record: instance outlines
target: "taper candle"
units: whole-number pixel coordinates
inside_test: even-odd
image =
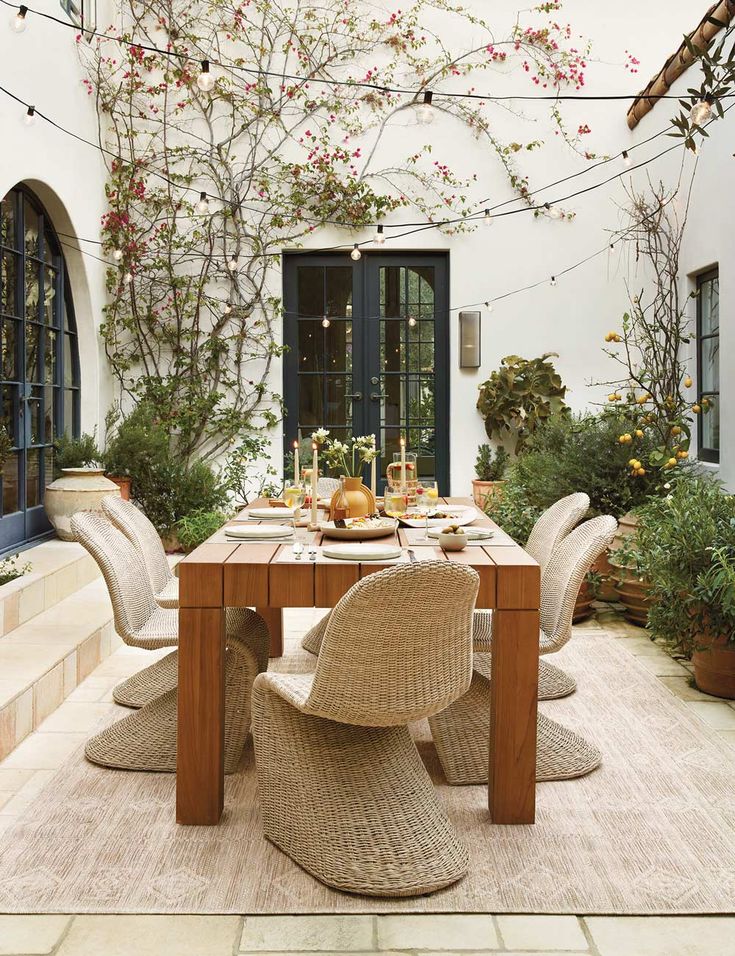
[[[298,440],[293,441],[294,457],[294,484],[299,484],[300,476],[300,465],[299,448],[299,444]]]
[[[317,514],[317,502],[318,498],[317,494],[318,474],[318,444],[313,442],[312,447],[313,454],[312,463],[311,486],[311,517],[310,524],[312,528],[318,527]]]
[[[374,497],[377,497],[377,472],[376,457],[373,457],[371,461],[371,490]]]
[[[401,459],[401,477],[402,487],[406,488],[406,440],[402,435],[400,439]]]

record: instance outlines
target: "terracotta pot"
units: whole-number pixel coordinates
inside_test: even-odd
[[[71,530],[71,517],[79,511],[100,510],[102,499],[109,495],[120,496],[120,490],[116,484],[104,476],[104,469],[86,468],[62,468],[62,476],[50,484],[45,491],[44,504],[47,516],[61,539],[69,541],[75,540]]]
[[[613,564],[612,571],[618,601],[624,606],[624,615],[632,623],[645,628],[648,622],[648,611],[653,602],[649,594],[650,586],[646,578],[641,578],[628,568]]]
[[[589,582],[585,580],[580,588],[573,614],[573,623],[576,624],[590,617],[593,613],[592,603],[594,599],[593,592]]]
[[[492,497],[498,497],[502,496],[504,488],[505,480],[490,481],[478,479],[472,479],[473,497],[475,505],[484,511],[488,499]]]
[[[353,518],[373,514],[376,510],[376,504],[375,499],[370,489],[364,485],[362,477],[345,477],[344,482],[345,493],[349,504],[349,516]],[[337,489],[332,496],[330,504],[330,518],[333,518],[335,504],[340,494],[340,489]]]
[[[178,538],[176,531],[175,530],[161,536],[161,541],[166,553],[180,553],[184,550]]]
[[[617,592],[613,578],[614,571],[609,559],[609,552],[605,550],[593,564],[591,570],[594,573],[600,578],[596,596],[599,601],[613,602],[618,600]]]
[[[735,643],[728,641],[726,636],[711,637],[707,635],[700,635],[697,639],[697,648],[692,655],[692,661],[696,685],[701,691],[716,696],[729,699],[735,699]]]
[[[132,480],[130,477],[120,477],[112,475],[107,475],[106,477],[120,488],[120,496],[123,500],[130,501]]]

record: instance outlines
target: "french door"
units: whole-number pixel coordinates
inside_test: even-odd
[[[364,254],[356,263],[347,255],[314,255],[306,253],[284,255],[284,331],[287,348],[284,364],[284,451],[289,451],[295,437],[306,438],[318,427],[327,428],[333,438],[375,433],[382,454],[377,466],[383,488],[386,467],[399,452],[401,434],[407,438],[407,450],[416,454],[420,478],[436,478],[444,492],[449,492],[448,353],[448,257],[438,254]]]

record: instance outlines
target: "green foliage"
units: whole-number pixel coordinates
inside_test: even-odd
[[[201,458],[189,465],[179,459],[170,458],[155,463],[155,467],[147,468],[139,474],[133,476],[134,497],[161,535],[171,532],[180,519],[200,511],[213,512],[226,507],[228,503],[228,486]]]
[[[221,510],[208,511],[204,509],[200,509],[184,516],[177,521],[174,527],[179,541],[185,551],[189,552],[196,548],[222,527],[228,519],[228,514]]]
[[[654,603],[649,612],[649,627],[653,635],[687,654],[699,647],[702,636],[724,636],[735,642],[735,498],[724,492],[718,482],[708,477],[680,475],[672,479],[670,494],[662,498],[653,498],[638,511],[639,519],[637,535],[642,570],[650,583]]]
[[[267,438],[259,433],[242,437],[239,444],[228,456],[225,468],[225,482],[239,500],[246,503],[255,498],[262,497],[275,497],[280,494],[283,484],[278,472],[271,464],[263,465],[269,454],[269,444]],[[293,474],[293,456],[291,452],[290,469],[286,469],[286,474]],[[310,441],[308,447],[311,452]]]
[[[90,434],[84,433],[78,438],[73,438],[65,434],[56,439],[54,443],[55,459],[55,473],[58,477],[64,468],[82,468],[96,464],[100,461],[101,456],[96,440],[96,433]]]
[[[633,473],[629,461],[646,453],[649,440],[645,434],[630,444],[620,445],[618,435],[630,427],[624,412],[607,408],[599,415],[557,415],[536,432],[527,449],[517,460],[515,472],[529,502],[542,510],[560,498],[575,492],[585,492],[590,496],[592,514],[609,514],[619,517],[641,504],[660,487],[662,480],[658,472],[641,475]]]
[[[557,353],[546,353],[539,358],[528,360],[515,355],[509,355],[502,359],[500,368],[492,372],[490,378],[480,386],[477,408],[484,419],[486,432],[489,438],[502,441],[510,437],[515,437],[515,453],[519,453],[535,430],[551,417],[567,409],[564,399],[566,388],[549,359]]]
[[[123,417],[118,406],[112,406],[106,417],[106,447],[100,459],[107,473],[119,477],[129,477],[134,481],[144,481],[146,474],[165,462],[169,456],[171,444],[167,428],[162,424],[155,408],[149,403],[141,403],[135,407],[127,417]]]
[[[502,479],[507,468],[510,456],[503,446],[499,446],[493,455],[493,448],[488,444],[481,444],[478,448],[478,453],[475,465],[476,478],[483,481],[497,481]]]
[[[485,508],[486,513],[505,531],[516,541],[521,544],[525,543],[536,521],[542,512],[543,508],[529,502],[526,492],[518,476],[516,463],[509,468],[502,495],[491,495],[486,499]]]
[[[13,447],[13,442],[5,424],[0,424],[0,469],[2,467],[10,455]]]
[[[17,563],[19,557],[18,553],[13,557],[8,556],[0,561],[0,586],[18,578],[28,573],[32,570],[32,565],[28,562],[19,567]]]

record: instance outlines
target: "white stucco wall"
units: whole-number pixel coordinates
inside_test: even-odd
[[[475,409],[477,388],[505,354],[518,353],[528,357],[553,350],[573,406],[579,409],[601,398],[605,390],[589,387],[590,380],[611,377],[612,365],[602,350],[604,333],[618,324],[627,302],[625,280],[637,278],[628,257],[617,251],[604,255],[557,281],[498,303],[490,315],[483,309],[482,368],[463,372],[457,368],[457,312],[451,314],[451,492],[467,494],[477,445],[484,440],[483,424]],[[402,242],[401,249],[450,250],[450,305],[482,301],[554,274],[608,243],[608,231],[620,224],[618,208],[625,199],[620,181],[561,205],[577,215],[572,223],[536,219],[530,214],[511,216],[467,236],[448,238],[432,231]],[[592,0],[567,0],[559,17],[595,42],[584,91],[601,95],[639,90],[702,15],[706,4],[683,0],[619,1],[613,4]],[[22,108],[0,93],[0,193],[22,180],[34,185],[61,231],[95,238],[104,206],[104,167],[99,154],[39,121],[30,130],[21,125]],[[701,153],[684,259],[686,273],[694,273],[718,261],[721,269],[722,360],[722,476],[735,487],[735,434],[732,366],[735,362],[733,307],[735,280],[727,267],[735,252],[729,197],[735,147],[735,114],[714,127]],[[37,19],[18,37],[0,21],[0,55],[4,85],[88,139],[96,139],[93,104],[81,84],[81,73],[74,47],[74,32]],[[477,172],[476,200],[491,195],[496,203],[512,197],[499,163],[450,117],[439,117],[431,127],[418,127],[407,110],[394,123],[383,145],[388,155],[404,156],[420,142],[432,142],[436,158],[464,173]],[[65,249],[72,276],[82,352],[83,425],[86,430],[99,423],[109,402],[110,385],[96,333],[104,300],[102,265]],[[632,134],[626,125],[627,102],[568,103],[564,109],[570,125],[587,122],[593,131],[586,139],[590,151],[614,154],[666,127],[676,104],[662,101]],[[516,127],[515,139],[547,138],[548,147],[521,160],[535,187],[584,168],[585,163],[554,137],[537,104],[522,104],[529,121],[518,128],[518,120],[496,107],[490,112],[501,133]],[[519,71],[503,76],[483,75],[476,80],[480,90],[533,92],[527,76]],[[556,202],[573,189],[602,181],[623,167],[614,162],[540,198]],[[311,237],[311,248],[371,238],[372,230],[356,234],[325,229]],[[672,182],[677,174],[682,150],[649,166],[651,176]],[[499,36],[512,21],[519,5],[507,0],[493,5]],[[664,136],[634,152],[638,162],[675,142]],[[642,61],[637,76],[622,69],[626,49]],[[443,35],[446,46],[466,47],[472,37]],[[38,0],[44,9],[63,16],[55,0]],[[488,16],[487,2],[472,0],[467,5]],[[281,435],[275,430],[274,459],[280,459]],[[280,392],[282,385],[278,368],[272,384]],[[683,89],[691,83],[691,73],[679,81]]]

